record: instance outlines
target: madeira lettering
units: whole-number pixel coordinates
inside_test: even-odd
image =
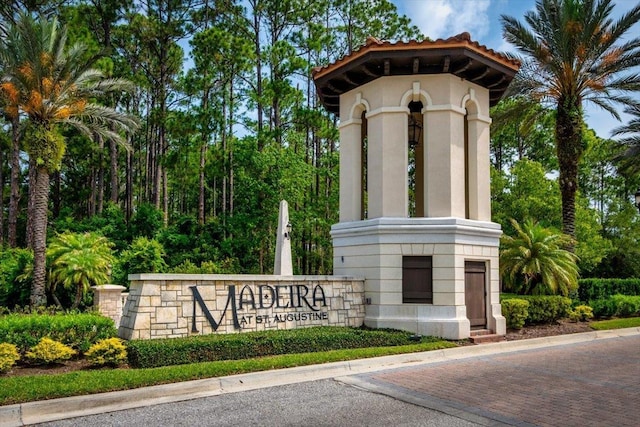
[[[306,285],[294,284],[292,285],[261,285],[255,286],[245,285],[237,293],[235,285],[230,285],[226,302],[219,319],[216,320],[210,311],[200,293],[197,286],[190,286],[193,296],[193,309],[192,332],[198,332],[196,325],[196,305],[198,305],[214,331],[218,329],[228,311],[231,310],[231,319],[235,329],[241,329],[255,318],[256,323],[317,320],[324,320],[328,319],[327,311],[321,312],[322,307],[327,307],[326,297],[322,285],[316,285],[312,288]],[[296,309],[296,312],[278,313],[267,315],[250,314],[259,309]],[[299,309],[308,310],[303,312]]]

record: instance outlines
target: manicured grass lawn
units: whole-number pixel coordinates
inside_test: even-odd
[[[130,389],[154,385],[268,370],[390,355],[426,351],[455,347],[456,345],[445,340],[390,347],[377,347],[309,353],[272,356],[253,359],[231,360],[143,369],[124,369],[81,371],[55,375],[21,376],[0,378],[0,405],[4,405],[87,394]]]
[[[623,328],[640,327],[640,317],[633,317],[629,318],[623,318],[591,322],[590,325],[593,329],[600,330],[619,329]]]

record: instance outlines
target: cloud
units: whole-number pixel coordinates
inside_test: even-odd
[[[438,38],[446,38],[464,32],[469,32],[474,40],[480,40],[489,34],[490,22],[488,13],[491,0],[404,0],[403,4],[406,15],[411,18],[413,24],[417,25],[426,36],[434,40]]]

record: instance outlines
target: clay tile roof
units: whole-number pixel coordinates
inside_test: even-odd
[[[465,32],[446,39],[400,42],[381,41],[373,37],[368,37],[364,45],[331,64],[313,69],[312,73],[319,96],[327,110],[338,113],[339,109],[339,95],[371,81],[379,77],[393,75],[450,73],[474,82],[490,90],[491,104],[497,103],[521,65],[518,60],[497,52],[472,40],[469,32]]]

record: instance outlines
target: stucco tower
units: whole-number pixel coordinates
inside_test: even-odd
[[[334,254],[334,274],[364,276],[367,306],[365,324],[372,327],[389,327],[453,339],[467,338],[474,328],[504,335],[506,328],[499,301],[498,250],[501,227],[491,221],[489,142],[489,108],[500,99],[519,67],[519,63],[471,40],[468,32],[445,40],[389,43],[370,38],[364,46],[332,64],[314,70],[313,75],[320,98],[326,109],[340,116],[340,222],[332,227]]]

